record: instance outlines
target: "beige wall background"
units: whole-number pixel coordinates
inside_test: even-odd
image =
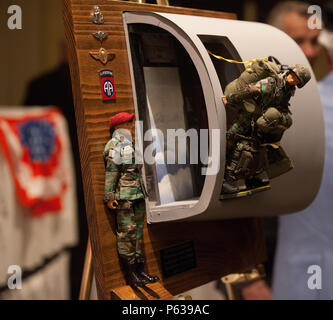
[[[17,105],[22,105],[26,87],[29,81],[40,74],[49,70],[56,66],[60,58],[60,44],[64,37],[64,28],[62,18],[62,0],[0,0],[0,106]],[[22,10],[22,30],[10,30],[7,25],[8,18],[12,15],[7,13],[9,5],[19,5]]]

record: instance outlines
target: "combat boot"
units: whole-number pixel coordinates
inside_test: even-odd
[[[263,171],[263,172],[257,175],[250,179],[247,179],[246,182],[247,187],[251,189],[265,186],[269,185],[270,180],[269,179],[266,171]]]
[[[225,178],[222,187],[221,194],[232,194],[237,193],[246,189],[245,180],[241,178],[237,179],[234,174],[234,171],[227,168],[225,174]]]
[[[148,281],[144,279],[138,274],[137,269],[137,263],[134,259],[134,261],[132,261],[126,258],[122,258],[122,263],[124,268],[126,280],[128,285],[139,286],[143,286],[147,284],[149,282]]]
[[[237,166],[237,164],[238,158],[237,161],[231,161],[230,165],[226,166],[224,181],[222,187],[221,194],[231,194],[236,193],[239,191],[238,186],[237,179],[235,175],[235,170]],[[234,157],[235,155],[238,157],[239,157],[239,153],[234,152]]]
[[[237,193],[243,191],[247,188],[244,179],[238,179],[240,180],[233,181],[229,181],[229,182],[225,180],[222,186],[221,194],[232,194]]]
[[[152,276],[144,272],[145,259],[141,256],[140,256],[136,258],[137,269],[137,273],[140,277],[142,279],[148,282],[149,283],[154,283],[159,281],[160,280],[158,276]]]
[[[238,186],[233,184],[230,182],[224,181],[223,185],[222,186],[221,194],[229,194],[238,193]]]

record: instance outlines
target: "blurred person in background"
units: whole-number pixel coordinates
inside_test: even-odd
[[[318,83],[320,95],[323,107],[325,127],[325,161],[323,175],[320,190],[312,204],[304,210],[295,214],[280,217],[277,252],[275,261],[273,283],[273,299],[333,299],[333,217],[332,213],[333,201],[332,195],[333,191],[333,4],[332,2],[322,9],[328,15],[325,24],[325,28],[320,34],[318,41],[324,48],[326,60],[330,72],[322,81]]]
[[[298,44],[313,67],[315,60],[319,56],[321,47],[318,42],[318,38],[320,33],[320,29],[309,29],[308,24],[308,20],[311,15],[308,11],[310,4],[306,2],[290,1],[278,3],[270,12],[267,22],[272,25],[280,29],[289,35]]]
[[[326,69],[327,65],[323,65],[325,70],[318,70],[317,63],[323,50],[318,40],[321,30],[317,29],[309,29],[308,24],[308,19],[312,15],[308,13],[308,9],[311,5],[310,3],[297,1],[284,1],[277,4],[273,7],[268,16],[267,22],[283,31],[296,41],[304,53],[313,68],[317,78],[321,78],[320,74],[322,75],[327,73]],[[267,247],[267,261],[265,265],[267,277],[266,282],[262,280],[256,282],[242,289],[242,298],[251,300],[258,299],[271,299],[271,292],[270,288],[272,283],[274,259],[277,241],[278,217],[265,217],[263,221]],[[283,217],[279,219],[285,219]]]
[[[67,44],[64,39],[59,46],[59,55],[60,57],[58,65],[52,70],[35,78],[28,84],[24,101],[24,105],[29,106],[57,106],[62,112],[67,121],[73,152],[73,156],[75,164],[76,184],[79,224],[79,245],[71,250],[71,269],[70,273],[71,281],[71,299],[78,299],[80,286],[88,235],[85,213],[84,195],[83,191],[78,143],[76,123],[69,66],[68,61]]]

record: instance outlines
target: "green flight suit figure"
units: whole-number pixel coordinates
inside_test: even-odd
[[[148,283],[153,283],[159,280],[157,276],[152,276],[144,272],[144,259],[142,254],[144,221],[146,212],[145,203],[145,190],[141,174],[141,164],[137,164],[135,160],[135,152],[132,137],[135,137],[134,132],[135,125],[134,114],[130,114],[122,112],[116,115],[110,119],[110,125],[112,129],[115,129],[113,137],[106,145],[104,151],[104,156],[106,167],[105,180],[104,203],[116,214],[117,226],[117,247],[120,258],[126,272],[126,277],[129,285],[142,286]]]
[[[226,87],[225,94],[223,98],[228,107],[238,108],[239,116],[238,120],[232,124],[231,128],[227,131],[227,149],[228,156],[225,174],[225,181],[222,188],[222,194],[230,194],[237,193],[246,189],[246,184],[238,181],[259,177],[263,172],[267,171],[269,178],[275,177],[292,168],[292,163],[280,146],[280,141],[285,130],[289,128],[292,124],[291,113],[289,109],[289,100],[295,94],[296,85],[300,88],[304,86],[310,79],[311,75],[309,71],[305,66],[295,65],[286,71],[278,73],[253,83],[246,84],[236,87],[233,82]],[[270,162],[274,163],[274,157],[284,160],[278,165],[269,167],[266,151],[263,147],[269,147],[274,149],[269,155],[276,155],[271,157]],[[260,158],[260,160],[251,168],[255,158]],[[269,180],[264,178],[262,184],[267,184]]]

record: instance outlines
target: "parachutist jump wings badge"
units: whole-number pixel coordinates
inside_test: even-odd
[[[93,35],[95,39],[99,40],[101,43],[101,45],[103,41],[108,37],[108,33],[102,32],[103,31],[99,31],[92,34]]]
[[[110,61],[111,61],[115,58],[115,54],[111,53],[108,53],[106,49],[102,48],[99,48],[101,49],[97,52],[90,52],[90,54],[94,59],[99,61],[104,65],[105,65]]]

